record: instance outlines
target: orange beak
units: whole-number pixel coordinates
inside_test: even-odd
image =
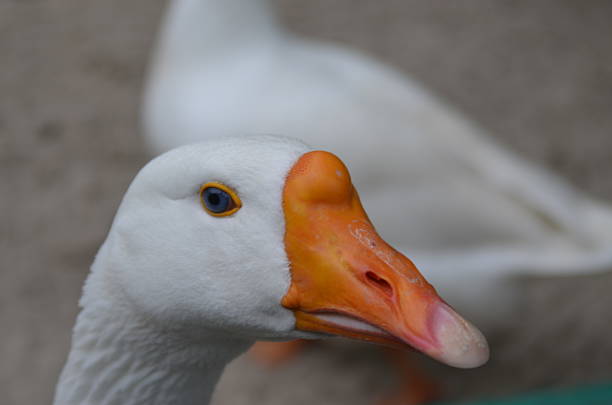
[[[336,335],[403,348],[413,347],[448,365],[466,368],[480,366],[488,360],[489,352],[486,340],[476,328],[461,317],[443,301],[410,260],[394,249],[379,237],[363,209],[346,167],[335,155],[320,150],[304,154],[292,168],[286,180],[283,193],[283,205],[286,223],[285,245],[290,264],[292,280],[289,290],[282,300],[282,305],[294,312],[298,330]]]

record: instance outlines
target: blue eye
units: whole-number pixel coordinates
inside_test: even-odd
[[[207,208],[211,211],[215,213],[221,213],[227,211],[230,207],[231,201],[231,196],[226,192],[218,188],[214,187],[209,187],[204,190],[203,195],[204,202]]]
[[[226,216],[235,212],[240,208],[241,204],[236,194],[232,190],[221,184],[217,183],[208,183],[201,187],[200,193],[201,201],[205,209],[213,216]]]

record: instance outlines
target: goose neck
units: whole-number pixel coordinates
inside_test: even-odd
[[[199,331],[197,336],[186,337],[177,331],[165,330],[152,326],[149,322],[122,313],[121,309],[105,303],[85,307],[79,315],[74,331],[71,350],[56,390],[54,405],[64,405],[165,404],[203,405],[208,403],[214,388],[226,364],[249,347],[251,342],[219,336]]]
[[[161,32],[159,47],[158,51],[166,58],[177,60],[200,58],[210,61],[210,57],[239,48],[248,46],[254,42],[271,40],[276,37],[280,28],[277,24],[274,14],[267,0],[175,0],[170,3]]]

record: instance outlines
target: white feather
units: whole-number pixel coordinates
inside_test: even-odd
[[[461,117],[407,77],[359,53],[341,47],[300,39],[284,31],[275,21],[265,0],[175,0],[168,11],[150,73],[144,100],[143,121],[147,141],[154,152],[216,136],[258,133],[276,133],[302,138],[315,147],[335,152],[349,165],[367,211],[383,237],[409,255],[448,301],[481,325],[502,325],[519,298],[512,281],[522,274],[558,275],[612,269],[612,211],[609,206],[591,199],[548,172],[497,146],[469,121]]]
[[[293,313],[280,305],[290,283],[289,266],[284,247],[284,216],[281,204],[285,177],[297,158],[310,149],[303,144],[286,138],[260,136],[244,138],[228,138],[180,148],[156,158],[140,171],[126,193],[105,242],[98,253],[85,286],[80,304],[82,309],[75,326],[70,354],[57,387],[54,405],[206,404],[213,388],[226,364],[257,339],[286,339],[306,336],[294,330],[295,320]],[[200,205],[199,186],[211,181],[221,182],[237,191],[243,207],[231,216],[220,218],[208,215]]]

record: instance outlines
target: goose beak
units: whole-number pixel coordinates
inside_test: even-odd
[[[296,319],[296,330],[335,335],[402,348],[412,347],[444,363],[457,367],[468,368],[480,366],[488,360],[489,350],[484,336],[471,324],[460,316],[443,301],[410,260],[391,247],[378,235],[362,207],[346,167],[335,155],[320,150],[304,154],[295,164],[286,179],[283,195],[283,206],[286,222],[285,247],[290,263],[292,282],[282,301],[283,306],[293,311]]]

